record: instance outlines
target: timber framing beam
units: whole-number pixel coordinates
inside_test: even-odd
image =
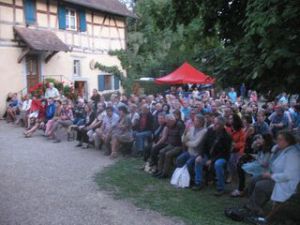
[[[45,57],[45,63],[47,64],[51,59],[54,55],[58,53],[58,51],[54,51],[52,52]]]
[[[24,49],[21,54],[18,58],[18,63],[20,64],[24,58],[25,58],[28,53],[30,53],[30,50],[32,50],[28,47]]]

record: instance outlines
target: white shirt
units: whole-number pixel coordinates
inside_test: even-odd
[[[285,150],[273,161],[271,169],[272,171],[272,178],[275,182],[275,184],[272,195],[271,197],[272,201],[280,202],[284,202],[290,198],[295,192],[298,184],[300,180],[300,151],[294,146],[290,146]]]
[[[103,125],[103,131],[107,132],[111,130],[110,129],[117,125],[117,124],[119,121],[119,116],[115,113],[113,113],[112,117],[110,117],[107,115],[106,114],[103,118],[103,122],[102,127]]]
[[[25,111],[25,112],[29,110],[30,110],[32,101],[33,100],[29,99],[27,100],[26,100],[22,102],[22,106],[21,111]]]
[[[60,95],[58,90],[54,87],[52,88],[47,88],[45,94],[45,98],[58,98],[59,96]]]

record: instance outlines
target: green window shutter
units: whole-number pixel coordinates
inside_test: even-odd
[[[34,0],[24,0],[24,12],[25,16],[26,24],[29,24],[30,25],[35,23],[36,21],[36,1]]]
[[[120,86],[120,81],[119,77],[115,76],[114,77],[114,88],[115,90],[119,90]]]
[[[82,32],[86,32],[87,28],[86,17],[86,13],[84,9],[80,9],[78,10],[79,20],[79,30]]]
[[[105,80],[104,75],[98,75],[98,90],[100,91],[104,91],[105,89]]]
[[[59,5],[58,10],[58,17],[59,29],[65,30],[66,28],[66,11],[65,6],[61,5]]]

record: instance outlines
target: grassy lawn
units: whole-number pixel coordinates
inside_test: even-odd
[[[241,203],[241,199],[234,199],[227,196],[224,196],[220,198],[213,196],[214,188],[210,187],[200,192],[194,192],[188,189],[176,189],[169,184],[169,180],[159,180],[150,176],[144,172],[139,170],[142,164],[141,159],[123,159],[115,164],[107,168],[96,176],[96,181],[99,185],[101,189],[111,192],[115,198],[122,199],[127,199],[135,204],[137,207],[151,209],[159,212],[164,215],[180,219],[191,225],[231,225],[236,223],[224,217],[224,208],[242,204]]]

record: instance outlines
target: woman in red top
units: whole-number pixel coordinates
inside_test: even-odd
[[[232,139],[232,151],[230,155],[230,158],[228,166],[229,172],[229,176],[227,182],[230,183],[232,179],[232,177],[236,172],[237,164],[240,158],[244,153],[245,146],[246,142],[246,134],[244,129],[243,128],[243,123],[241,119],[237,114],[233,114],[233,115],[229,117],[229,122],[230,126],[226,128],[227,131],[230,135]]]
[[[34,132],[40,127],[41,123],[43,123],[45,120],[45,115],[47,104],[47,100],[45,99],[41,100],[35,99],[34,110],[32,111],[37,113],[37,117],[35,118],[35,122],[32,128],[25,132],[24,131],[25,138],[27,138],[31,137]]]

